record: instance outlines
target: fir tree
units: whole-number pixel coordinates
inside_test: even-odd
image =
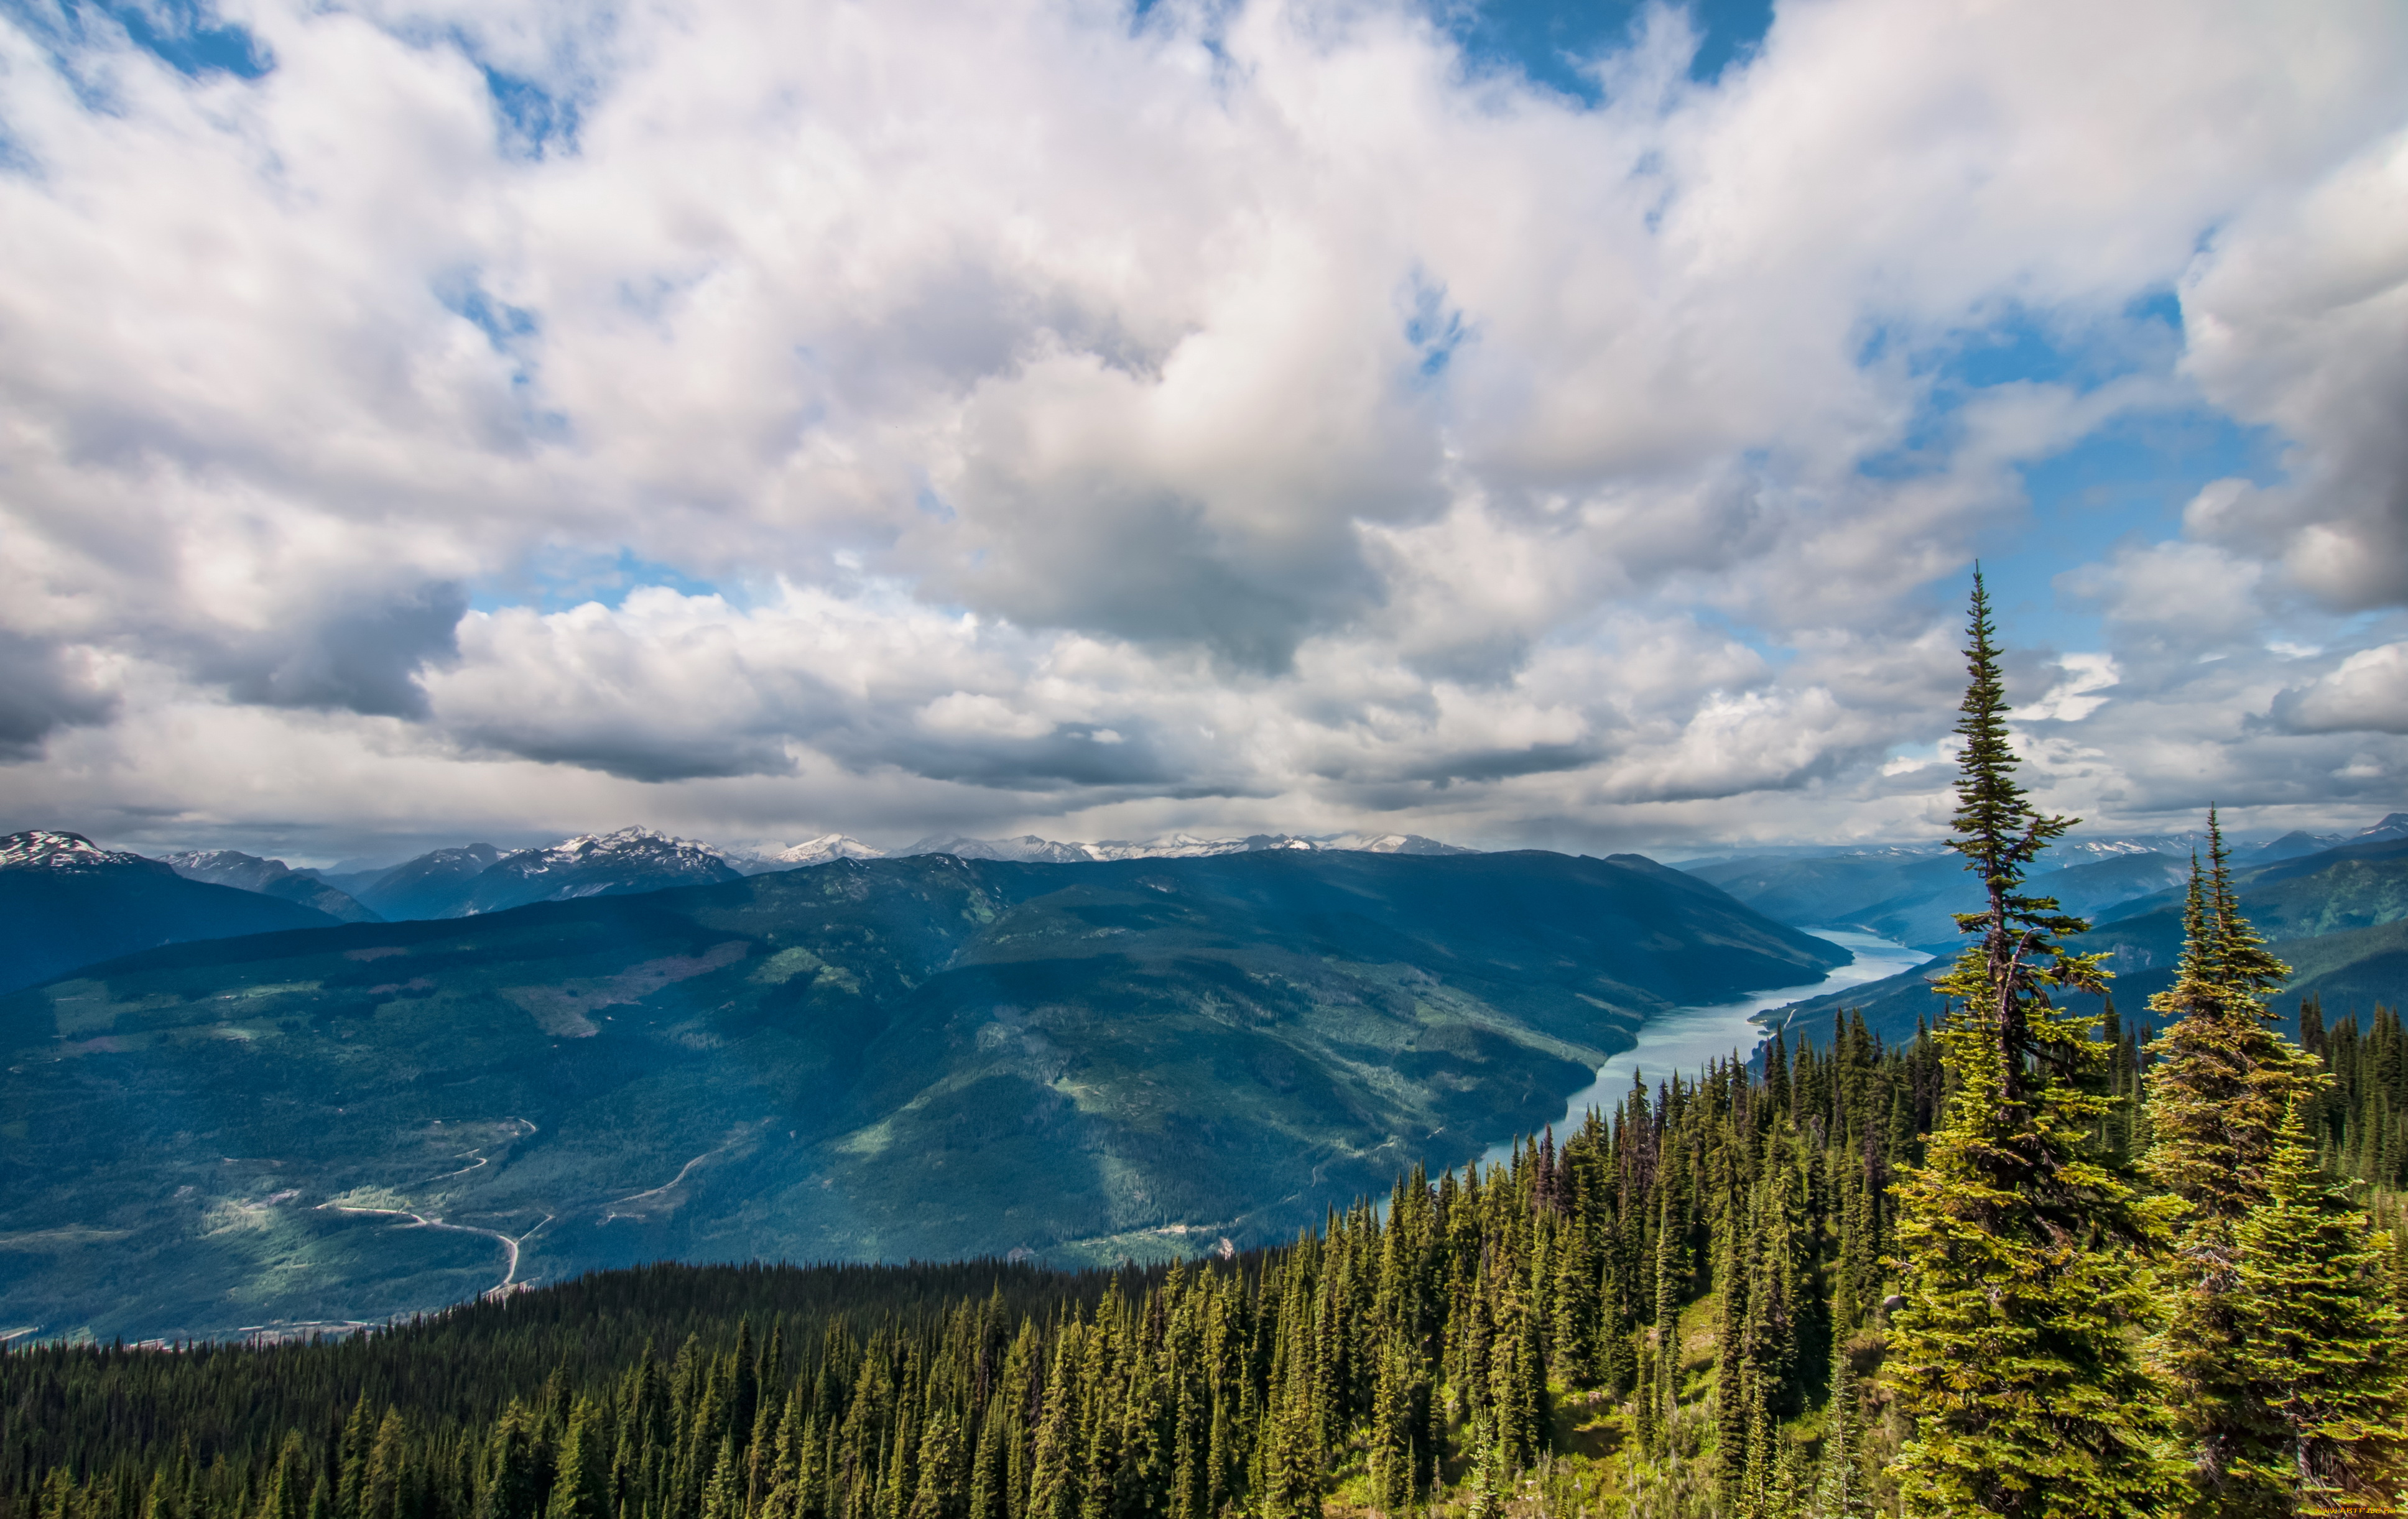
[[[2233,897],[2220,826],[2212,809],[2209,817],[2211,873],[2203,874],[2194,855],[2185,912],[2186,940],[2173,986],[2151,998],[2150,1010],[2171,1020],[2150,1049],[2157,1060],[2147,1078],[2152,1141],[2143,1164],[2150,1177],[2184,1205],[2166,1274],[2172,1295],[2167,1325],[2151,1341],[2151,1354],[2171,1393],[2171,1409],[2188,1451],[2193,1512],[2220,1514],[2241,1500],[2230,1489],[2230,1469],[2247,1427],[2258,1416],[2238,1356],[2243,1331],[2236,1313],[2238,1225],[2252,1209],[2264,1204],[2285,1115],[2324,1084],[2308,1058],[2272,1028],[2262,996],[2287,978],[2288,969],[2268,954]]]
[[[968,1519],[968,1499],[958,1426],[951,1412],[940,1409],[931,1415],[926,1432],[920,1442],[918,1483],[908,1512],[909,1519]]]
[[[543,1498],[530,1429],[523,1409],[513,1404],[497,1422],[489,1440],[487,1464],[489,1474],[478,1510],[479,1519],[532,1519],[540,1512]],[[370,1484],[366,1475],[366,1462],[363,1460],[363,1510]]]
[[[1985,884],[1986,909],[1957,917],[1971,942],[1939,989],[1954,1005],[1935,1036],[1954,1091],[1922,1168],[1906,1169],[1895,1189],[1904,1307],[1894,1320],[1885,1377],[1914,1426],[1895,1469],[1909,1515],[1986,1513],[2092,1519],[2152,1513],[2170,1483],[2153,1448],[2162,1422],[2130,1347],[2130,1330],[2148,1304],[2128,1253],[2163,1231],[2128,1182],[2091,1141],[2107,1100],[2094,1090],[2107,1051],[2090,1037],[2099,1021],[2057,1007],[2052,993],[2104,989],[2097,956],[2069,953],[2060,941],[2088,925],[2021,889],[2033,860],[2073,822],[2039,813],[2019,783],[1986,592],[1977,572],[1971,598],[1955,834],[1950,842]]]
[[[546,1519],[613,1519],[607,1494],[609,1434],[605,1412],[587,1398],[577,1397],[557,1455],[554,1482],[546,1509]]]
[[[2285,1120],[2266,1181],[2268,1196],[2237,1226],[2235,1311],[2241,1332],[2235,1358],[2253,1417],[2235,1440],[2231,1462],[2232,1498],[2220,1513],[2398,1514],[2408,1484],[2408,1342],[2380,1274],[2380,1257],[2363,1214],[2319,1175],[2296,1106]]]
[[[1863,1419],[1853,1365],[1843,1347],[1837,1347],[1832,1357],[1831,1388],[1827,1406],[1822,1465],[1812,1508],[1814,1519],[1870,1519],[1876,1512],[1863,1466]]]

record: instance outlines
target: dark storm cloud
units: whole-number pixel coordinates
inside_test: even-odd
[[[116,710],[115,699],[87,689],[67,671],[55,647],[0,629],[0,762],[24,761],[40,755],[47,736],[64,725],[103,723]]]
[[[466,594],[455,583],[435,583],[381,603],[334,611],[227,659],[238,671],[228,681],[229,693],[238,700],[276,707],[343,709],[363,714],[421,719],[428,714],[426,696],[417,679],[422,668],[457,656],[456,626],[467,609]]]

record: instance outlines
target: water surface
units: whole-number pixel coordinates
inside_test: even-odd
[[[1715,1005],[1677,1008],[1641,1025],[1634,1049],[1614,1055],[1598,1069],[1596,1082],[1572,1096],[1555,1126],[1559,1139],[1577,1127],[1592,1106],[1610,1113],[1627,1096],[1636,1075],[1652,1089],[1677,1073],[1692,1078],[1712,1060],[1751,1055],[1769,1031],[1753,1021],[1755,1015],[1770,1009],[1889,977],[1932,958],[1925,953],[1870,934],[1845,930],[1807,930],[1855,953],[1856,959],[1817,982],[1754,993],[1740,1000]],[[1484,1163],[1511,1160],[1511,1140],[1491,1147],[1483,1156]],[[1828,1038],[1828,1028],[1811,1030],[1817,1038]]]

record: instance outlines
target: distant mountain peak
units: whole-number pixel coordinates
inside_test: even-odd
[[[231,850],[175,852],[160,857],[163,861],[187,879],[234,886],[244,890],[260,891],[268,883],[293,873],[284,860],[260,857]]]
[[[345,922],[380,921],[380,916],[347,893],[319,879],[314,873],[292,870],[281,859],[264,858],[231,850],[180,852],[164,856],[164,862],[183,879],[265,895],[298,903]]]
[[[0,869],[45,869],[62,871],[136,870],[174,873],[167,864],[131,853],[103,849],[81,834],[59,830],[31,829],[0,838]]]
[[[929,836],[896,853],[904,856],[946,853],[962,858],[1036,863],[1082,863],[1140,859],[1193,858],[1282,850],[1417,854],[1469,854],[1480,852],[1410,834],[1298,836],[1284,834],[1262,834],[1208,838],[1182,832],[1144,841],[1111,839],[1090,842],[1061,842],[1032,835],[993,840],[956,835]]]
[[[2352,843],[2379,841],[2393,838],[2408,838],[2408,812],[2392,812],[2348,839]]]
[[[530,875],[550,869],[614,860],[728,863],[728,854],[712,845],[670,835],[643,825],[631,825],[603,834],[576,836],[553,845],[508,856],[503,863]]]
[[[738,869],[750,876],[848,859],[874,859],[886,857],[886,852],[845,835],[832,832],[792,845],[767,844],[752,848],[726,850],[726,858]]]
[[[523,851],[502,857],[468,882],[465,897],[441,910],[442,916],[475,915],[543,900],[558,901],[594,896],[623,895],[678,886],[725,882],[741,879],[742,872],[724,851],[710,845],[637,824],[603,834],[577,836],[548,847]]]

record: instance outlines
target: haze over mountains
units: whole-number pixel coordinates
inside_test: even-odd
[[[1455,845],[1410,834],[1259,835],[1211,838],[1181,834],[1148,841],[1064,842],[1029,835],[1001,839],[935,834],[891,853],[838,832],[797,843],[724,847],[634,826],[515,852],[480,841],[437,850],[396,865],[337,874],[228,850],[178,853],[155,863],[192,881],[263,895],[344,923],[473,916],[536,903],[713,883],[824,863],[944,853],[966,859],[1063,864],[1205,857],[1278,850],[1437,855],[1474,853]],[[1935,843],[1843,849],[1786,848],[1692,860],[1680,867],[1779,922],[1810,927],[1867,931],[1940,954],[1956,942],[1952,913],[1971,904],[1971,885],[1956,857]],[[147,886],[113,908],[106,881],[136,879],[107,864],[142,858],[89,845],[79,836],[36,831],[15,838],[78,839],[86,894],[110,926],[90,941],[101,949],[79,961],[84,938],[50,936],[37,913],[0,928],[0,990],[32,984],[83,963],[148,945],[254,930],[254,916],[166,909],[172,895]],[[2105,923],[2180,882],[2197,838],[2175,835],[2071,840],[2055,853],[2065,863],[2034,881],[2071,910]],[[2291,835],[2238,851],[2239,863],[2252,867],[2312,857],[2336,847],[2408,838],[2408,813],[2394,813],[2353,835]],[[46,948],[22,947],[32,936],[52,939]]]
[[[2408,813],[2394,813],[2331,847],[2303,855],[2274,848],[2235,852],[2234,880],[2243,910],[2295,974],[2276,1002],[2277,1010],[2294,1017],[2300,996],[2318,996],[2331,1016],[2401,1004],[2408,996]],[[2146,998],[2170,984],[2182,942],[2181,916],[2189,863],[2186,855],[2130,875],[2136,882],[2163,875],[2161,889],[2095,907],[2084,899],[2111,860],[2035,875],[2029,883],[2036,894],[2055,892],[2071,910],[2094,917],[2081,947],[2109,952],[2114,1003],[2128,1021],[2147,1023]],[[1926,881],[1900,896],[1849,905],[1849,890],[1879,889],[1881,881],[1830,884],[1820,899],[1797,883],[1757,889],[1756,878],[1741,877],[1737,895],[1784,922],[1843,926],[1857,924],[1922,926],[1944,917],[1956,896]],[[1917,1018],[1931,1018],[1938,1008],[1926,984],[1939,967],[1928,967],[1832,996],[1811,999],[1791,1010],[1793,1019],[1814,1028],[1841,1006],[1861,1008],[1870,1027],[1892,1041],[1913,1036]],[[1942,941],[1926,946],[1940,953],[1954,947]]]

